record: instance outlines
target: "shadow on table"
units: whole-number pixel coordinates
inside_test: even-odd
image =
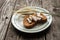
[[[45,30],[37,33],[25,33],[18,30],[14,28],[17,35],[22,36],[22,38],[27,39],[32,39],[37,38],[38,39],[43,37],[47,35],[46,34],[50,32],[50,30],[51,26],[49,27]]]

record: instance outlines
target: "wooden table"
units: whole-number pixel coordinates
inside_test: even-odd
[[[60,40],[60,16],[55,16],[58,14],[60,15],[59,12],[60,14],[60,0],[0,0],[0,40]],[[43,31],[38,33],[30,34],[21,32],[14,28],[12,24],[11,23],[11,18],[14,12],[15,11],[21,8],[25,7],[26,6],[36,6],[44,8],[48,10],[53,14],[56,14],[54,15],[53,16],[53,20],[51,25],[50,26],[50,27]]]

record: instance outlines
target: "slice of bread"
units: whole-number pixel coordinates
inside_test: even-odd
[[[26,28],[30,28],[34,27],[34,25],[36,24],[33,20],[30,24],[27,20],[27,19],[29,16],[30,15],[26,15],[24,18],[23,23]]]
[[[41,13],[40,15],[43,16],[41,18],[41,22],[45,23],[47,21],[47,17],[45,15]]]

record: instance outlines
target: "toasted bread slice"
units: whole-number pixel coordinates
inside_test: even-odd
[[[35,23],[33,20],[30,24],[27,20],[27,19],[29,16],[30,15],[26,15],[24,18],[23,23],[26,28],[30,28],[34,27]]]
[[[46,22],[47,21],[47,17],[41,13],[40,15],[43,16],[41,18],[41,22]]]

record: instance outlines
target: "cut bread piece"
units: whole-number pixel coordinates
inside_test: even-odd
[[[29,16],[30,15],[26,15],[24,18],[23,23],[26,28],[30,28],[34,27],[34,25],[36,24],[33,20],[30,24],[27,19]]]
[[[47,17],[42,13],[40,14],[41,18],[41,22],[43,22],[43,23],[47,21]]]
[[[38,23],[43,23],[47,21],[47,17],[43,14],[43,12],[39,13],[37,13],[37,15],[38,19],[41,19],[39,20],[38,21]]]

